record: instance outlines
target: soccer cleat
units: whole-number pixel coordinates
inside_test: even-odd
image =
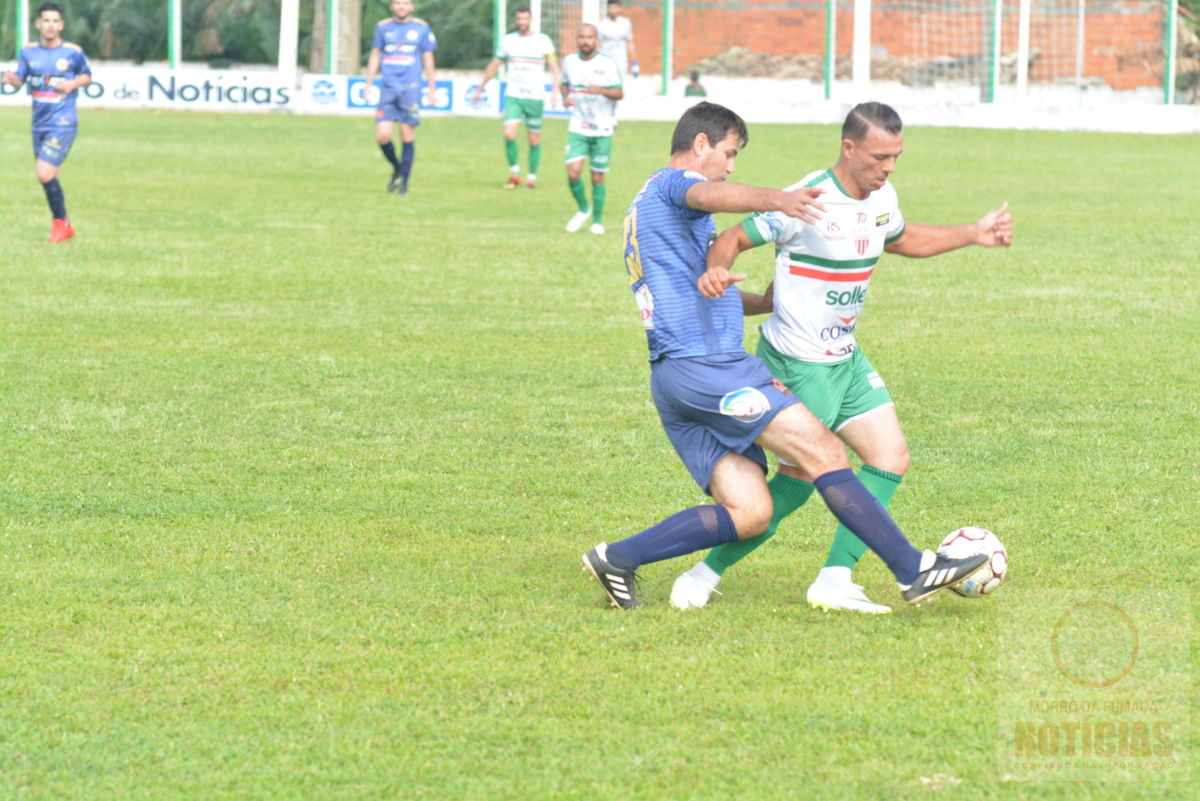
[[[525,183],[526,187],[531,190],[536,189],[536,178],[532,176],[526,177]]]
[[[52,222],[52,227],[49,239],[49,243],[62,243],[74,236],[75,232],[73,227],[67,219],[54,219]]]
[[[408,179],[404,178],[401,182],[397,190],[397,194],[401,196],[406,196],[408,193]]]
[[[603,224],[597,222],[593,222],[589,229],[592,234],[601,235],[605,233],[605,229]]]
[[[523,182],[519,175],[514,174],[510,174],[508,179],[504,187],[505,189],[510,190],[520,187]]]
[[[395,170],[389,182],[387,188],[387,192],[396,192],[402,184],[402,176],[400,170]]]
[[[890,607],[872,602],[864,593],[861,586],[853,583],[834,585],[814,583],[807,589],[806,598],[809,605],[813,608],[827,611],[833,609],[853,611],[869,614],[886,614],[892,611]]]
[[[609,598],[612,605],[616,607],[630,609],[638,607],[640,603],[636,597],[635,582],[637,578],[636,571],[619,568],[607,560],[607,543],[601,543],[582,556],[583,568],[596,580],[601,584]]]
[[[683,610],[705,606],[713,593],[722,594],[715,588],[721,577],[705,564],[701,562],[677,578],[672,588],[670,596],[670,604],[676,608]]]
[[[565,230],[572,233],[580,231],[590,216],[590,212],[576,212],[566,225]]]
[[[988,564],[988,555],[983,553],[974,554],[960,558],[953,558],[944,553],[936,553],[926,550],[922,555],[917,579],[910,585],[898,585],[906,602],[912,605],[916,605],[940,590],[969,578]]]

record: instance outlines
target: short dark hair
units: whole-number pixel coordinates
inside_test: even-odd
[[[737,134],[742,149],[748,144],[748,132],[744,120],[733,111],[721,105],[709,102],[701,102],[688,109],[681,117],[674,130],[671,143],[671,155],[689,150],[696,136],[701,133],[705,134],[710,144],[714,147],[722,141],[732,132]]]
[[[514,15],[523,13],[530,14],[532,13],[530,7],[526,6],[519,6],[513,9],[513,13]]]
[[[849,112],[842,127],[842,140],[848,139],[854,142],[860,142],[872,126],[877,127],[893,135],[901,133],[902,127],[902,122],[897,112],[888,105],[877,102],[865,102],[857,105]]]
[[[62,18],[64,15],[62,9],[57,3],[51,2],[44,2],[38,6],[35,13],[35,18],[40,17],[42,13],[48,11],[57,12]]]

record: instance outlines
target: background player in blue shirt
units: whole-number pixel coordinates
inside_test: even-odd
[[[428,23],[412,16],[414,9],[413,0],[391,0],[393,16],[376,24],[365,76],[367,97],[374,96],[374,78],[382,69],[382,84],[377,105],[375,133],[377,143],[394,170],[387,190],[407,195],[409,178],[415,156],[415,127],[419,125],[419,113],[422,72],[428,83],[428,106],[436,106],[436,89],[434,51],[437,47],[437,40]],[[394,121],[400,123],[402,154],[397,160],[392,139]]]
[[[741,297],[735,287],[711,299],[701,292],[699,283],[706,270],[707,251],[716,233],[711,214],[777,211],[813,223],[818,218],[820,189],[806,187],[791,191],[771,190],[724,182],[749,137],[741,117],[723,106],[702,102],[685,112],[674,130],[668,166],[652,174],[627,210],[624,227],[626,268],[647,335],[650,352],[652,395],[666,433],[696,482],[717,503],[687,508],[635,535],[610,545],[602,542],[582,557],[585,569],[600,582],[614,607],[636,608],[635,572],[639,566],[763,533],[774,509],[765,477],[767,466],[764,447],[799,466],[840,522],[871,547],[892,570],[907,602],[915,604],[937,591],[970,576],[988,563],[986,554],[959,560],[915,549],[850,468],[842,443],[742,345],[744,323]]]
[[[75,138],[77,127],[76,99],[75,90],[92,82],[91,72],[85,53],[76,45],[62,40],[61,33],[64,24],[61,8],[52,2],[44,2],[37,8],[34,24],[39,33],[39,41],[26,44],[20,52],[17,72],[5,71],[2,76],[3,82],[18,88],[27,84],[32,98],[32,128],[36,175],[42,185],[53,216],[50,243],[64,242],[75,234],[67,216],[64,194],[58,179],[60,167],[66,159]]]

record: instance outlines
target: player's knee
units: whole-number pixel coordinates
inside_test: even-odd
[[[725,505],[729,512],[739,539],[747,539],[763,533],[769,526],[773,508],[769,495],[763,499],[757,499],[748,503],[744,503],[733,506]]]

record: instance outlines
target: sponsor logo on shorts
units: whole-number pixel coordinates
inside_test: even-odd
[[[872,388],[877,389],[881,388],[885,386],[883,379],[877,372],[871,372],[866,377],[868,382]]]
[[[746,423],[753,423],[760,419],[770,408],[769,402],[764,394],[754,387],[745,387],[726,394],[720,401],[720,413]]]

